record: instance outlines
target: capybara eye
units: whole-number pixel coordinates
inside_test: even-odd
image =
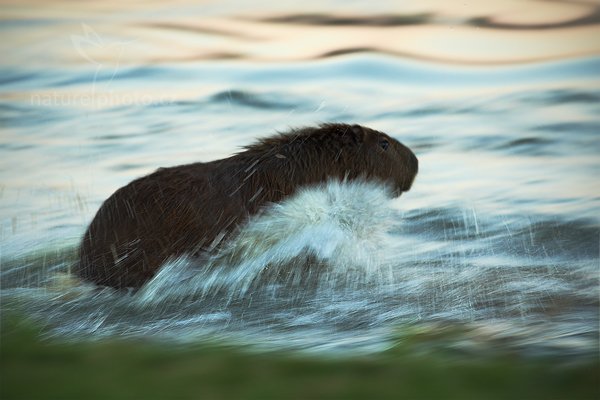
[[[379,140],[379,144],[380,146],[383,150],[387,150],[389,146],[389,141],[386,139],[383,138]]]

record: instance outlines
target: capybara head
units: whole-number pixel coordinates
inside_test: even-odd
[[[392,188],[396,196],[410,189],[418,170],[418,160],[410,149],[385,133],[358,125],[336,124],[324,124],[318,127],[303,128],[264,139],[246,148],[244,153],[254,158],[269,158],[269,167],[274,169],[273,175],[278,175],[297,186],[298,185],[322,182],[332,178],[345,179],[360,179],[381,181]]]

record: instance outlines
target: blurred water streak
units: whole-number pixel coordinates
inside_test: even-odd
[[[376,351],[385,348],[399,327],[409,324],[467,324],[475,336],[506,340],[512,348],[585,357],[598,352],[600,194],[597,179],[600,168],[600,91],[598,45],[593,39],[598,30],[597,5],[549,1],[542,13],[526,12],[535,2],[479,3],[456,9],[435,2],[411,3],[398,10],[394,2],[378,2],[366,15],[355,2],[340,14],[338,2],[319,2],[318,12],[306,13],[286,2],[276,6],[261,2],[246,11],[225,3],[129,6],[111,2],[100,6],[72,4],[67,11],[52,11],[44,1],[8,5],[2,14],[0,77],[0,257],[3,308],[20,307],[49,326],[48,334],[93,338],[114,335],[154,335],[173,340],[195,340],[216,335],[259,346],[339,351]],[[366,279],[355,269],[339,275],[342,261],[357,255],[345,244],[336,261],[322,257],[314,266],[319,290],[313,292],[290,255],[276,267],[290,274],[253,287],[251,295],[234,298],[232,284],[225,293],[161,299],[153,307],[131,295],[89,289],[65,275],[74,259],[73,248],[103,200],[117,188],[157,167],[226,157],[260,137],[293,127],[333,121],[360,123],[387,132],[412,148],[420,159],[420,173],[411,192],[388,204],[372,204],[391,219],[379,279]],[[176,281],[196,268],[185,263],[168,277]],[[248,261],[255,263],[276,255],[272,246]],[[346,211],[349,218],[365,218],[351,207]],[[376,229],[382,222],[374,217],[365,224]],[[275,233],[266,226],[254,239]],[[367,189],[363,196],[378,196],[376,189]],[[293,218],[278,226],[295,226]]]

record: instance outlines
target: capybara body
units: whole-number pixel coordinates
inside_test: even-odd
[[[280,201],[301,186],[317,184],[331,179],[344,180],[364,179],[380,181],[392,187],[396,195],[409,190],[418,170],[418,162],[411,150],[384,133],[357,125],[326,124],[318,127],[298,129],[261,140],[228,158],[205,163],[197,163],[160,169],[149,175],[135,180],[118,190],[104,202],[85,233],[81,244],[76,272],[83,279],[114,288],[139,287],[154,276],[160,266],[170,258],[186,254],[191,255],[210,254],[224,238],[230,235],[250,216],[260,211],[266,204]]]

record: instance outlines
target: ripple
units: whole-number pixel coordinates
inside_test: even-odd
[[[238,90],[229,90],[215,94],[210,97],[210,102],[225,103],[262,109],[293,109],[298,108],[301,104],[289,102],[289,99],[282,95],[278,95],[273,93],[256,93]]]
[[[600,101],[600,92],[594,89],[588,90],[569,89],[563,88],[565,89],[546,90],[548,91],[523,93],[520,97],[520,101],[529,104],[532,102],[539,104],[550,105],[580,104],[578,103],[597,105]]]
[[[259,21],[272,23],[291,24],[314,25],[337,26],[367,26],[384,27],[401,26],[425,24],[431,21],[434,14],[426,13],[395,15],[380,15],[342,16],[330,14],[323,14],[313,13],[311,14],[294,14],[270,17],[258,19]]]

